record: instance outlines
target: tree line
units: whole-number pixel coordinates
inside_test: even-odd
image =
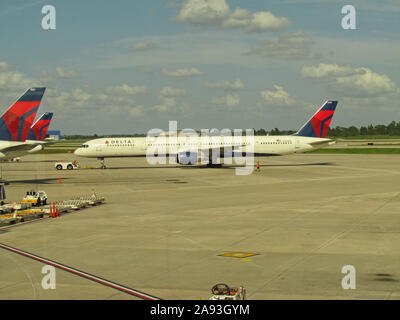
[[[393,121],[387,125],[372,125],[358,127],[354,126],[347,127],[337,126],[333,128],[329,128],[327,136],[332,137],[343,137],[362,136],[385,135],[396,136],[400,136],[400,122]],[[69,140],[76,140],[93,139],[107,137],[146,137],[145,132],[140,134],[123,134],[101,135],[94,134],[92,135],[63,135],[62,138]],[[291,135],[295,133],[295,130],[280,130],[277,128],[271,130],[261,129],[254,129],[254,134],[258,136],[265,135]],[[243,134],[245,134],[245,130],[243,130]]]
[[[371,125],[358,127],[354,126],[347,127],[337,126],[333,128],[329,128],[328,131],[327,136],[334,137],[343,137],[362,136],[385,135],[396,136],[400,136],[400,122],[391,121],[388,125]],[[269,132],[269,135],[290,135],[296,132],[292,130],[284,130],[282,131],[276,128],[268,132],[264,129],[255,130],[255,135],[267,135]]]

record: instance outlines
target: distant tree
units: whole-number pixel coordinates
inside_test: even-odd
[[[354,126],[350,126],[352,127],[349,127],[347,131],[348,131],[348,136],[356,136],[360,134],[360,132],[358,128]]]
[[[363,126],[361,127],[360,128],[360,135],[367,135],[368,133],[368,128]]]

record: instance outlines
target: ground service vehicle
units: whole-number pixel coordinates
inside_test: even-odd
[[[219,284],[214,285],[211,290],[213,295],[210,299],[211,300],[245,300],[246,298],[246,291],[243,286],[237,287],[230,287],[227,285],[223,283],[219,283]]]
[[[65,169],[69,170],[78,169],[79,167],[78,163],[75,161],[71,162],[59,162],[55,163],[55,167],[57,170],[61,170]]]
[[[38,191],[30,190],[32,191],[28,191],[22,201],[24,203],[31,203],[33,207],[34,206],[38,206],[45,205],[47,204],[47,195],[45,191],[41,190],[42,191]]]

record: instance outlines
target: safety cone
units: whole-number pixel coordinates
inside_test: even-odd
[[[61,184],[61,177],[59,177],[59,184]]]
[[[58,203],[57,201],[56,212],[56,217],[59,217],[59,211],[58,207]]]

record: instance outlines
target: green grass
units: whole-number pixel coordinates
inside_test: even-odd
[[[359,136],[340,137],[328,137],[335,140],[337,139],[350,140],[369,140],[378,139],[376,140],[383,139],[381,140],[388,139],[400,139],[400,136],[384,135],[357,135]]]
[[[326,149],[319,149],[307,152],[305,153],[315,153],[334,154],[400,154],[400,148],[339,148],[336,149],[332,148],[328,148]]]
[[[46,148],[46,149],[33,153],[36,154],[51,154],[68,153],[73,153],[73,151],[77,148],[63,149],[54,148],[56,149],[49,148]]]

